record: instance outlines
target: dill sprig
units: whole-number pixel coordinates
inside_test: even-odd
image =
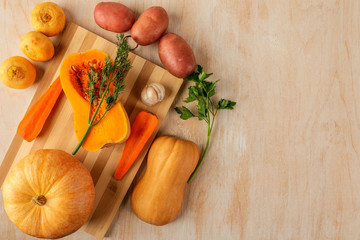
[[[108,111],[119,102],[119,97],[125,88],[125,84],[124,79],[126,74],[131,68],[130,60],[127,58],[130,51],[130,47],[126,38],[124,38],[124,34],[117,35],[117,54],[115,60],[112,62],[109,56],[106,57],[104,65],[99,76],[98,72],[94,70],[92,66],[90,66],[88,74],[89,84],[88,82],[89,108],[88,127],[79,143],[72,154],[75,155],[85,140],[91,128],[100,122]],[[98,120],[96,122],[95,120],[101,106],[105,100],[105,110],[102,114],[98,116]],[[93,114],[91,114],[93,105],[97,106]],[[115,88],[111,93],[110,89],[111,85]],[[97,102],[98,98],[101,101]]]

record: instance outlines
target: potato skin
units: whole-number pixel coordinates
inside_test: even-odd
[[[54,55],[54,47],[50,39],[45,35],[39,32],[33,31],[32,31],[23,35],[20,40],[20,48],[21,50],[26,56],[35,61],[47,61],[51,59]]]
[[[124,5],[120,3],[114,2],[101,2],[96,5],[94,12],[94,18],[96,23],[102,28],[112,32],[121,33],[130,30],[135,20],[135,17],[133,13],[129,8]]]
[[[161,61],[164,66],[170,73],[179,78],[183,78],[189,75],[194,71],[196,66],[196,62],[194,54],[191,48],[184,39],[177,35],[173,33],[168,33],[161,37],[159,42],[158,53]]]
[[[157,41],[166,30],[168,26],[169,22],[169,18],[167,13],[164,8],[158,6],[154,6],[147,9],[140,15],[137,21],[136,21],[131,29],[131,35],[134,41],[141,45],[148,45],[153,43]]]
[[[57,35],[62,32],[65,26],[66,20],[65,14],[63,10],[60,6],[55,3],[51,2],[44,2],[36,5],[32,11],[30,20],[32,25],[36,31],[40,32],[49,37]]]
[[[8,87],[16,89],[24,89],[30,87],[34,82],[36,78],[36,70],[33,64],[25,58],[20,56],[14,56],[6,59],[0,66],[0,80]]]

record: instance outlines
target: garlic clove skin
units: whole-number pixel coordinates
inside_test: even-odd
[[[165,90],[164,86],[159,83],[151,83],[147,85],[146,85],[142,91],[141,94],[141,100],[144,104],[148,106],[152,106],[159,102],[161,102],[164,98],[165,94]]]

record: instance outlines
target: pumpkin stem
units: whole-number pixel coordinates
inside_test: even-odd
[[[46,196],[40,195],[37,196],[32,198],[31,202],[36,204],[40,206],[42,206],[46,204],[47,200],[45,197]]]

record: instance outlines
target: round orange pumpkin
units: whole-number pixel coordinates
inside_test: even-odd
[[[93,182],[90,173],[83,164],[71,155],[60,150],[38,150],[22,159],[20,162],[16,164],[6,178],[3,185],[3,190],[4,208],[9,218],[19,229],[27,234],[37,237],[44,238],[59,238],[72,233],[79,229],[87,220],[93,208],[95,193]]]

